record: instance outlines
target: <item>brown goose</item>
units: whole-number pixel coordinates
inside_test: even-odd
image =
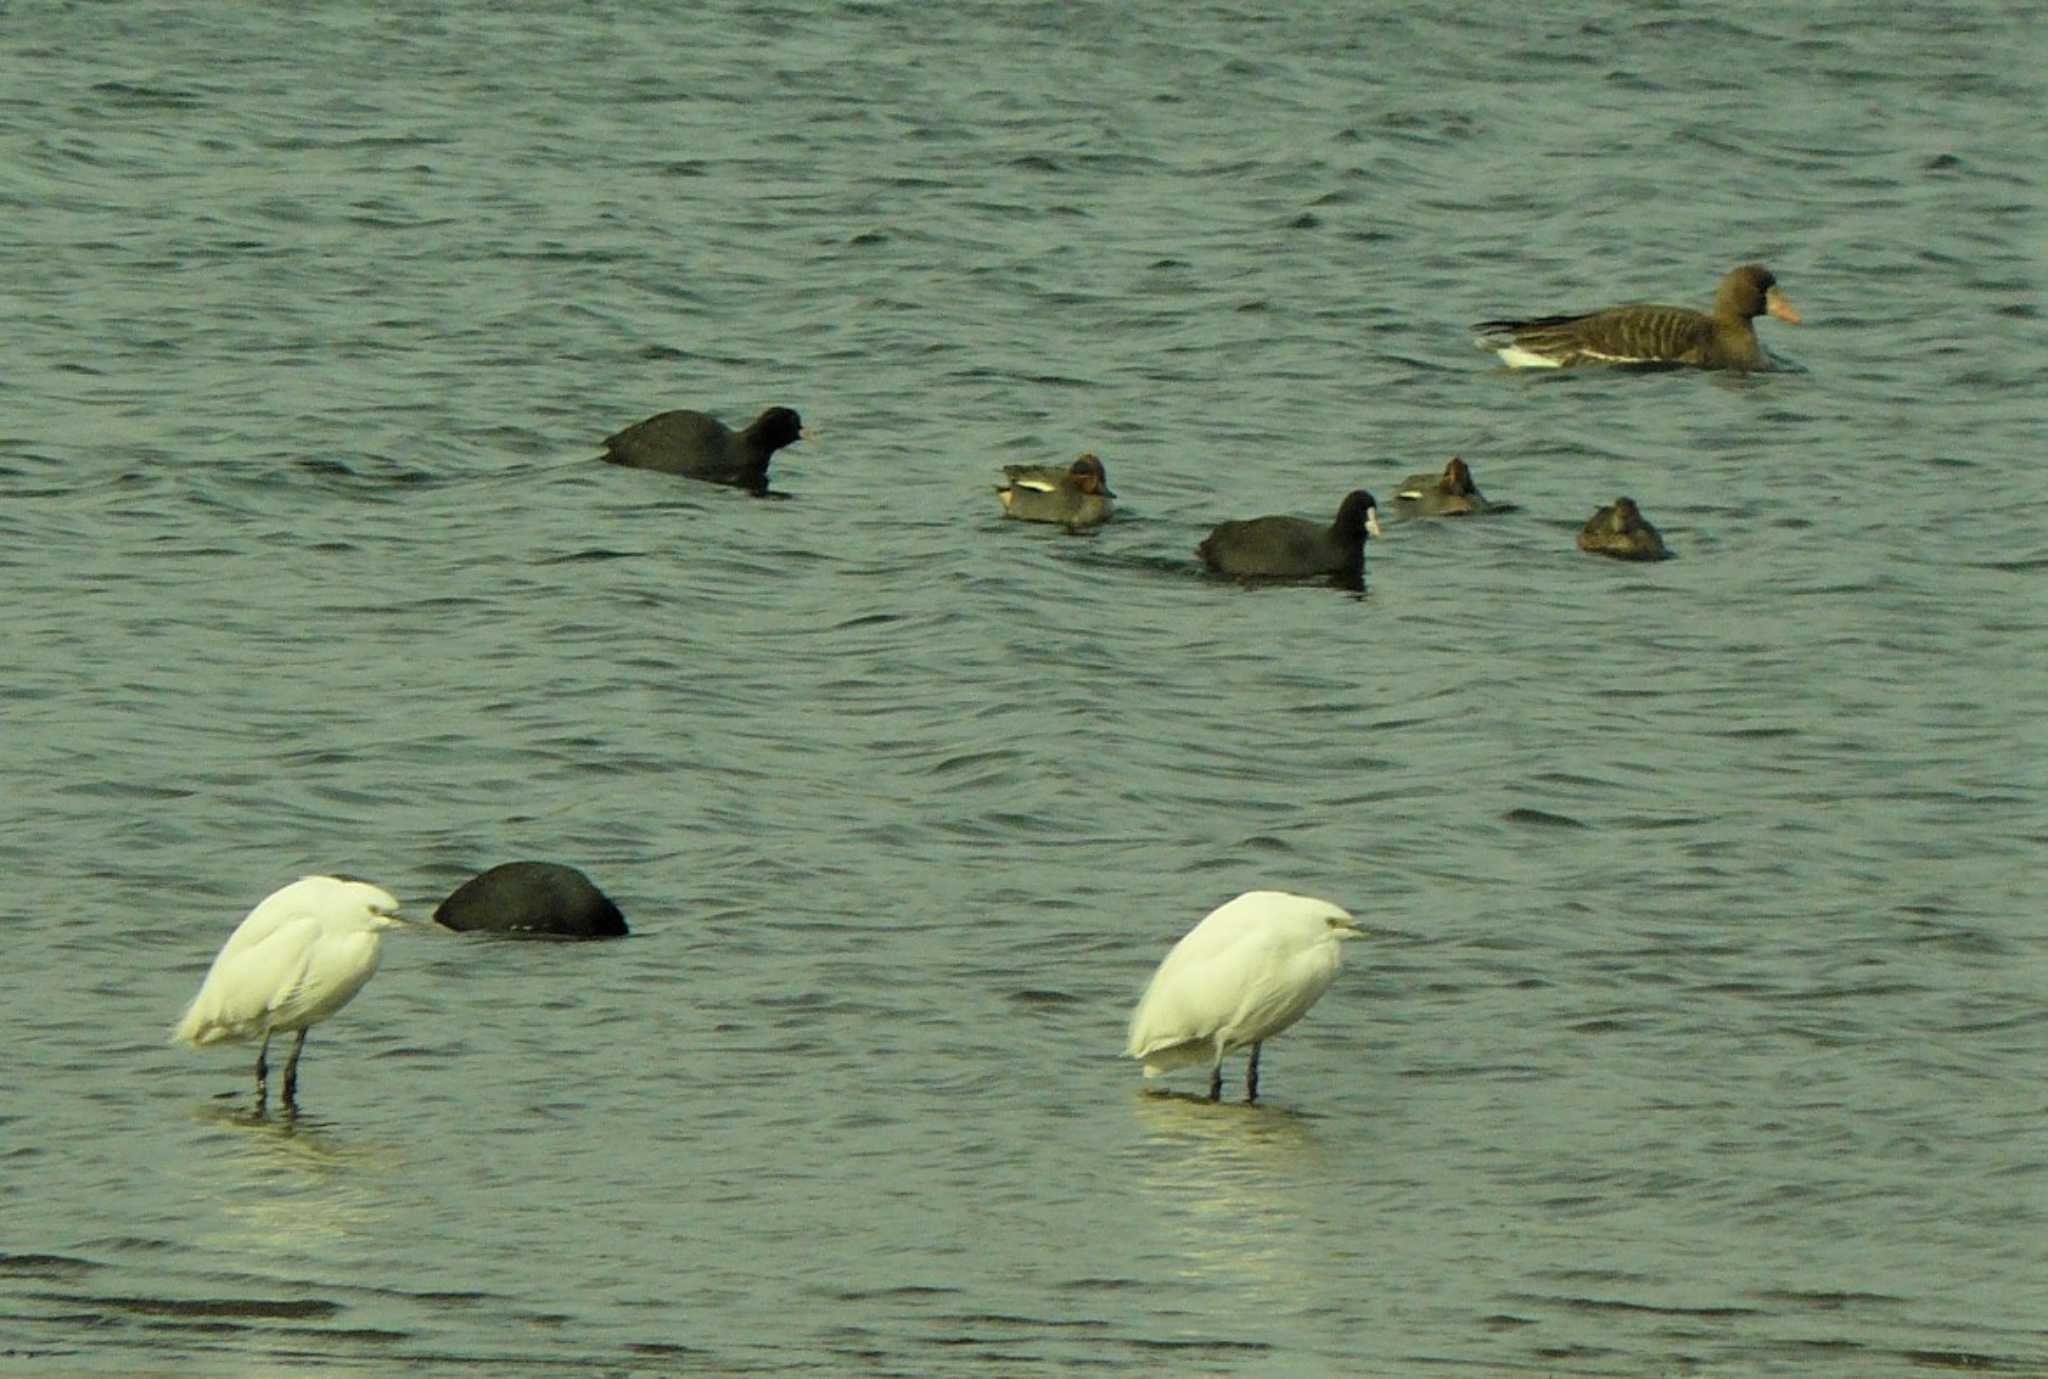
[[[1074,528],[1098,525],[1113,516],[1115,493],[1107,487],[1105,466],[1097,456],[1085,452],[1067,469],[1020,466],[1003,467],[1007,482],[997,489],[1006,516],[1020,520],[1058,523]]]
[[[776,450],[808,436],[798,412],[783,406],[770,407],[743,431],[735,432],[717,419],[696,410],[665,411],[607,437],[603,459],[622,466],[644,468],[740,487],[758,495],[766,492],[768,464]]]
[[[1403,480],[1396,494],[1396,511],[1406,515],[1460,516],[1489,510],[1492,506],[1475,485],[1468,464],[1455,455],[1447,463],[1441,475],[1417,474]]]
[[[1480,322],[1473,327],[1480,347],[1495,350],[1510,367],[1556,367],[1582,364],[1685,365],[1711,369],[1764,370],[1772,367],[1769,355],[1760,345],[1751,322],[1765,313],[1795,325],[1802,319],[1779,290],[1769,269],[1753,264],[1735,268],[1720,282],[1711,311],[1704,313],[1681,307],[1649,304],[1622,305],[1584,314]]]
[[[1631,560],[1659,560],[1667,558],[1669,554],[1656,528],[1643,518],[1634,499],[1619,496],[1612,505],[1599,508],[1578,534],[1577,543],[1580,550]]]

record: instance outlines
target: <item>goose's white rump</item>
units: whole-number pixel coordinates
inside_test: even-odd
[[[1244,893],[1210,913],[1174,946],[1159,966],[1130,1019],[1126,1054],[1143,1061],[1148,1079],[1183,1066],[1207,1064],[1212,1068],[1211,1099],[1221,1098],[1221,1062],[1229,1053],[1249,1045],[1254,1050],[1247,1080],[1249,1098],[1256,1100],[1258,1045],[1296,1023],[1330,987],[1340,966],[1340,941],[1361,934],[1349,913],[1328,901],[1276,891]]]

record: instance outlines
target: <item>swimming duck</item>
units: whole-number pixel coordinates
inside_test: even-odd
[[[1599,508],[1586,523],[1577,537],[1578,549],[1628,560],[1659,560],[1667,558],[1669,554],[1658,531],[1642,515],[1636,503],[1629,497],[1618,497],[1613,504]]]
[[[1441,475],[1417,474],[1403,480],[1396,495],[1396,511],[1411,516],[1460,516],[1489,510],[1492,506],[1475,486],[1468,464],[1455,455],[1447,463]]]
[[[1007,482],[997,489],[1006,518],[1063,524],[1071,528],[1095,526],[1113,516],[1115,493],[1107,487],[1105,466],[1095,454],[1083,453],[1067,468],[1019,466],[1003,467]]]

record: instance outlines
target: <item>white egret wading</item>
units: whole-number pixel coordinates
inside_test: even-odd
[[[1276,891],[1244,893],[1213,911],[1180,940],[1161,963],[1130,1019],[1127,1055],[1142,1060],[1148,1079],[1185,1065],[1211,1065],[1210,1100],[1221,1100],[1223,1058],[1248,1044],[1247,1101],[1257,1100],[1259,1059],[1262,1042],[1294,1025],[1330,987],[1340,966],[1340,943],[1362,933],[1349,913],[1328,901]]]
[[[298,1062],[310,1027],[334,1015],[354,997],[377,970],[383,931],[404,926],[395,897],[372,884],[311,875],[281,888],[260,902],[229,937],[173,1033],[173,1040],[196,1047],[261,1040],[256,1066],[259,1111],[267,1099],[267,1051],[272,1034],[296,1030],[297,1037],[285,1069],[283,1100],[288,1107],[295,1106]]]

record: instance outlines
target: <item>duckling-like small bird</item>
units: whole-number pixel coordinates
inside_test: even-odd
[[[1580,550],[1628,560],[1662,560],[1670,555],[1657,529],[1644,518],[1634,500],[1624,496],[1617,498],[1613,504],[1599,508],[1586,523],[1577,537],[1577,545]]]
[[[1622,305],[1588,313],[1480,322],[1473,327],[1479,347],[1492,350],[1510,367],[1557,367],[1587,364],[1634,365],[1681,365],[1752,372],[1772,368],[1771,358],[1756,336],[1752,320],[1765,313],[1794,325],[1803,319],[1782,294],[1770,269],[1753,264],[1735,268],[1721,281],[1711,309],[1704,313],[1684,307],[1649,304]]]

